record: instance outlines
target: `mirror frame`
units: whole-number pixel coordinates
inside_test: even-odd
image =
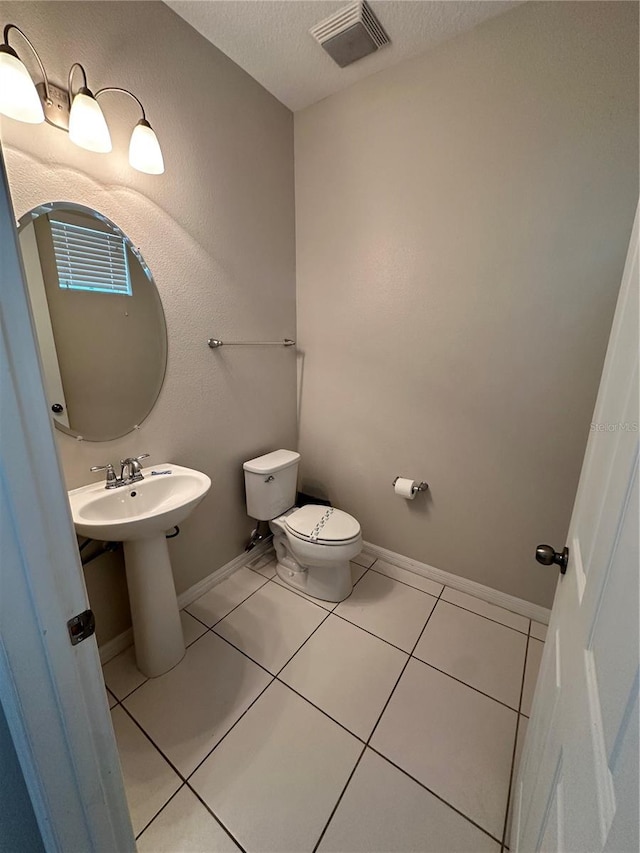
[[[110,228],[112,232],[121,237],[140,265],[149,282],[156,290],[164,323],[165,348],[166,356],[158,391],[148,410],[139,421],[118,435],[103,439],[93,439],[85,437],[79,432],[66,427],[54,418],[50,418],[58,431],[78,440],[98,443],[116,440],[138,429],[143,422],[149,417],[157,402],[165,382],[168,362],[168,336],[165,312],[160,293],[149,266],[144,259],[139,249],[124,231],[105,215],[88,206],[73,202],[61,201],[42,203],[28,211],[20,217],[17,223],[17,234],[27,225],[43,215],[48,214],[56,210],[62,210],[86,215],[98,220]]]

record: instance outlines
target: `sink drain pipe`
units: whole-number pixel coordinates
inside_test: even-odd
[[[83,552],[90,543],[95,542],[95,540],[87,539],[79,545],[79,549],[81,556],[81,562],[84,567],[94,560],[106,553],[112,553],[120,549],[122,543],[118,542],[103,542],[103,544],[90,554],[83,554]]]

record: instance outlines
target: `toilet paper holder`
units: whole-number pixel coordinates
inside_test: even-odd
[[[414,494],[418,492],[422,492],[428,490],[429,487],[427,483],[422,481],[416,485],[412,486],[412,493]],[[400,477],[398,474],[393,481],[392,486],[395,487],[396,483]]]

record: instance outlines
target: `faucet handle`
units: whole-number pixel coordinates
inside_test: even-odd
[[[130,468],[131,478],[136,481],[139,480],[144,479],[141,468],[140,460],[147,458],[151,454],[145,453],[130,459]]]
[[[96,466],[92,466],[90,469],[91,472],[95,472],[99,471],[106,470],[106,488],[114,488],[117,483],[117,479],[112,463],[109,463],[105,465]]]

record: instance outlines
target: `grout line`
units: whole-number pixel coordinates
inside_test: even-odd
[[[358,628],[368,634],[380,640],[395,649],[402,652],[405,654],[409,655],[410,653],[380,636],[367,629],[345,617],[340,614],[333,612],[332,614],[353,626]]]
[[[275,675],[262,664],[250,657],[247,653],[237,646],[231,641],[219,634],[212,628],[208,630],[215,635],[215,637],[223,641],[248,660],[253,664],[257,666],[273,679],[275,678]]]
[[[311,638],[327,620],[331,614],[331,612],[327,611],[326,616],[322,620],[305,640],[287,660],[283,666],[282,666],[275,675],[276,679],[280,674],[291,661],[306,644]]]
[[[136,843],[142,835],[149,827],[166,807],[177,795],[186,785],[186,781],[182,780],[181,784],[175,792],[171,796],[161,807],[147,823],[139,833],[135,835]]]
[[[241,606],[260,590],[269,583],[269,579],[265,579],[264,576],[261,576],[265,581],[258,587],[250,593],[210,626],[207,627],[211,630],[224,619],[236,610]]]
[[[245,651],[227,638],[215,631],[215,627],[223,620],[218,620],[220,621],[213,627],[208,630],[217,637],[225,642],[245,657],[251,662],[263,670],[274,680],[277,676],[310,638],[326,620],[331,615],[331,611],[326,611],[322,608],[320,608],[326,615],[312,632],[303,642],[279,670],[275,674],[269,670],[261,663],[253,658]]]
[[[167,756],[164,751],[160,748],[134,716],[123,704],[122,709],[130,718],[154,747],[160,754],[174,771],[182,782],[186,782],[186,777],[184,776]]]
[[[353,584],[353,586],[352,593],[355,588],[370,570],[369,568],[365,568],[364,572],[361,575]],[[337,602],[336,607],[341,603],[342,602]],[[365,567],[359,566],[359,568],[363,568]],[[348,598],[344,600],[348,600],[349,596]],[[358,565],[360,564],[356,564],[354,565]]]
[[[379,716],[367,741],[367,745],[369,745],[373,736],[402,677],[409,663],[413,656],[413,654],[435,609],[444,589],[444,586],[443,589],[438,597],[436,602],[428,616],[423,627],[418,636],[407,659]]]
[[[184,780],[188,782],[202,765],[211,755],[224,740],[264,693],[273,683],[276,678],[272,676],[271,679],[242,713],[209,751],[189,774]]]
[[[497,699],[489,694],[465,682],[448,672],[439,668],[432,664],[412,654],[411,657],[415,660],[441,673],[462,685],[467,687],[487,698],[488,698],[506,708],[514,713],[518,714],[518,710],[502,701]]]
[[[448,601],[447,599],[442,599],[443,603],[445,603],[458,608],[479,617],[491,622],[502,626],[518,633],[526,637],[529,636],[528,631],[522,631],[518,629],[492,618],[485,615],[472,610],[456,603]],[[490,605],[492,606],[499,607],[499,605]],[[511,610],[506,612],[512,612]]]
[[[426,791],[451,809],[470,823],[475,827],[500,845],[501,843],[498,838],[485,829],[464,813],[447,801],[440,795],[413,776],[404,769],[374,747],[368,744],[367,748],[386,761],[413,781]]]
[[[506,836],[509,819],[509,813],[513,791],[514,773],[520,723],[520,713],[522,705],[529,647],[530,635],[527,640],[522,676],[517,718],[510,773],[506,810],[503,827],[502,842],[503,848],[506,844]]]
[[[242,853],[246,853],[245,849],[217,815],[199,793],[186,781],[185,785],[193,794],[236,845]]]
[[[170,672],[178,666],[186,656],[187,650],[193,646],[206,635],[209,629],[207,628],[202,634],[190,643],[187,645],[185,642],[185,654],[181,660],[171,668],[168,672]],[[138,685],[119,701],[119,703],[123,703],[148,682],[152,679],[145,677],[145,680]],[[163,676],[156,676],[159,678]]]
[[[347,789],[364,753],[366,752],[367,746],[370,742],[376,729],[405,670],[412,656],[411,652],[405,662],[398,677],[366,742],[365,746],[348,779],[341,793],[335,806],[330,815],[314,848],[313,853],[317,853],[316,852]],[[435,604],[428,616],[412,650],[416,647],[432,614],[435,609]]]
[[[364,746],[366,746],[366,742],[363,738],[356,734],[346,726],[333,717],[325,710],[316,704],[289,684],[278,677],[277,676],[274,680],[286,687],[318,711],[327,717],[333,722],[339,726],[350,735],[355,738]]]
[[[359,563],[357,563],[355,559],[353,559],[349,562],[354,562],[354,563],[362,568],[366,568],[368,570],[378,561],[378,557],[374,557],[373,561],[370,566],[365,566]]]
[[[253,569],[250,569],[253,573],[263,578],[268,581],[272,580],[275,576],[275,573],[273,576],[269,577],[261,572],[257,570]],[[245,567],[248,568],[250,567]]]
[[[531,619],[528,619],[529,623],[529,628],[527,632],[513,627],[497,620],[463,606],[457,603],[449,601],[443,598],[442,601],[445,603],[480,617],[514,631],[525,636],[529,635]],[[372,566],[371,568],[379,574],[390,579],[409,587],[415,590],[439,599],[442,595],[445,589],[453,589],[452,587],[448,587],[444,584],[434,581],[432,583],[443,586],[443,589],[437,597],[434,593],[430,593],[420,588],[400,579],[387,574]],[[513,613],[506,608],[500,608],[500,605],[490,605],[506,611],[506,612]],[[397,566],[393,566],[403,571],[409,571]],[[464,593],[473,598],[478,598],[468,593]],[[491,603],[487,602],[485,603],[489,604]],[[518,613],[513,615],[519,615]],[[526,616],[521,618],[527,618]]]
[[[437,596],[433,593],[420,588],[400,579],[387,574],[378,569],[375,569],[372,565],[371,569],[380,575],[417,591],[435,598],[439,598],[443,591],[441,591]],[[444,589],[444,585],[434,581],[432,581],[436,586],[441,585]],[[396,566],[394,567],[406,572],[408,570],[403,570]]]
[[[316,853],[321,842],[329,826],[352,779],[367,748],[365,744],[342,790],[334,807],[331,812],[329,817],[313,849],[313,853]]]
[[[194,619],[202,625],[209,631],[209,627],[203,620],[189,612],[186,607],[182,609],[186,613],[192,618]],[[194,603],[196,602],[192,602],[192,604]]]
[[[149,677],[145,677],[143,682],[142,682],[130,691],[124,696],[120,699],[118,699],[118,703],[123,703],[127,699],[141,687],[149,681]]]

